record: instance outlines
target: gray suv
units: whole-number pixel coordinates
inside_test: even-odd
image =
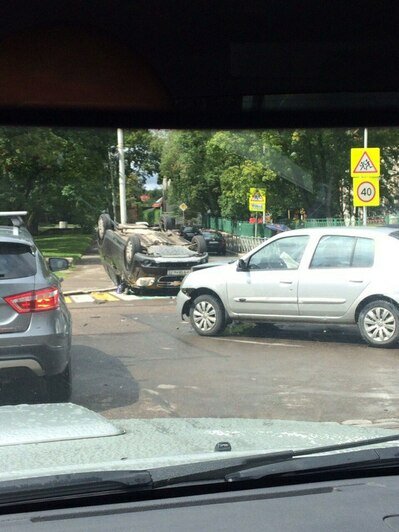
[[[70,357],[71,335],[71,318],[62,293],[59,279],[51,272],[68,268],[67,259],[49,259],[48,264],[35,245],[31,235],[24,227],[21,216],[24,212],[0,213],[0,221],[6,217],[12,221],[12,226],[0,225],[0,369],[21,367],[29,369],[39,376],[44,378],[50,400],[58,402],[68,401],[71,393],[71,366]]]
[[[385,347],[393,345],[399,340],[399,230],[392,228],[340,228],[305,229],[290,231],[272,238],[233,263],[192,272],[183,281],[177,298],[178,312],[184,318],[189,317],[193,328],[199,335],[212,336],[222,332],[226,324],[234,320],[258,322],[299,322],[357,324],[363,338],[370,346]]]

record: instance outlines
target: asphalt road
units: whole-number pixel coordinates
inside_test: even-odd
[[[229,326],[221,337],[213,338],[200,337],[176,315],[174,298],[97,302],[70,305],[73,319],[73,402],[94,410],[110,418],[197,417],[239,417],[341,422],[359,424],[373,424],[399,428],[399,349],[372,349],[362,342],[355,328],[334,326],[280,325],[273,330],[241,324]],[[6,374],[0,380],[0,404],[47,401],[41,381],[31,376]]]
[[[373,349],[362,343],[355,328],[311,326],[281,326],[272,331],[243,324],[230,326],[222,336],[217,338],[200,337],[177,317],[173,298],[72,307],[74,326],[73,356],[74,368],[74,384],[73,401],[101,413],[110,418],[139,417],[247,417],[341,422],[367,424],[372,422],[387,426],[399,426],[399,349]]]

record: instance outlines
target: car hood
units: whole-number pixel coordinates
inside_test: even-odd
[[[215,263],[209,263],[209,265],[204,268],[195,268],[185,279],[182,286],[190,288],[191,287],[209,286],[210,279],[212,282],[212,286],[218,283],[225,284],[226,279],[230,272],[237,270],[237,261],[219,264]],[[210,267],[211,271],[208,271]]]
[[[334,444],[392,434],[392,430],[367,426],[351,426],[330,422],[313,422],[282,420],[227,418],[223,419],[207,418],[183,419],[170,418],[156,419],[128,419],[108,420],[100,415],[80,406],[69,403],[62,404],[24,405],[0,407],[0,481],[86,471],[143,469],[234,457],[250,454]],[[232,452],[214,452],[215,444],[227,440],[232,446]]]

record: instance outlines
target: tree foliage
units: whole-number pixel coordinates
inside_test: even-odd
[[[109,138],[109,133],[101,131],[74,130],[34,128],[0,128],[0,173],[2,185],[0,189],[0,210],[29,210],[28,227],[37,234],[38,223],[45,220],[54,221],[63,219],[86,226],[92,225],[100,209],[107,205],[109,194],[109,176],[107,166]]]
[[[352,180],[349,169],[350,148],[363,146],[363,129],[310,129],[306,130],[258,131],[216,131],[212,132],[178,131],[168,132],[161,157],[160,173],[171,181],[171,195],[175,203],[185,201],[193,211],[214,213],[231,218],[248,218],[248,193],[250,187],[261,186],[267,188],[268,208],[275,218],[285,217],[288,209],[304,208],[310,217],[317,218],[343,216],[344,211],[348,214],[353,214],[352,199]],[[373,212],[386,211],[392,207],[398,192],[398,131],[391,129],[370,129],[369,134],[369,145],[381,146],[382,160],[381,190],[383,198],[383,206]]]
[[[309,217],[342,216],[344,211],[352,213],[352,181],[349,170],[350,148],[363,146],[363,129],[310,129],[306,130],[202,131],[171,131],[135,130],[125,131],[125,159],[127,182],[127,196],[129,204],[138,202],[148,178],[170,181],[169,198],[176,207],[183,201],[190,207],[187,216],[207,212],[235,219],[248,218],[248,193],[251,186],[267,188],[268,208],[275,219],[285,217],[288,209],[305,208]],[[54,222],[64,219],[88,228],[93,226],[100,211],[112,208],[112,174],[114,197],[118,192],[118,162],[115,130],[77,130],[54,128],[21,128],[1,127],[0,132],[0,210],[29,210],[29,227],[35,232],[39,222]],[[369,145],[381,147],[381,193],[384,204],[375,213],[395,208],[399,185],[399,146],[397,129],[369,129]]]

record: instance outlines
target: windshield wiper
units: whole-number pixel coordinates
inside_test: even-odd
[[[153,489],[153,481],[149,471],[121,471],[102,471],[54,475],[42,477],[19,479],[8,481],[0,482],[0,506],[10,503],[14,503],[22,501],[40,499],[50,499],[85,494],[91,494],[140,491]]]
[[[391,447],[393,448],[373,449],[312,457],[301,457],[290,460],[248,468],[234,472],[225,476],[225,480],[229,482],[256,480],[263,479],[267,477],[286,476],[321,473],[347,471],[351,472],[379,467],[399,466],[399,447]]]
[[[286,451],[284,458],[271,461],[268,459],[268,455],[264,455],[264,463],[239,469],[226,475],[225,478],[228,482],[259,479],[272,475],[315,470],[337,468],[351,468],[359,466],[363,467],[380,464],[389,461],[399,464],[399,447],[390,447],[386,448],[335,454],[323,454],[344,450],[390,442],[399,440],[399,434],[393,434],[393,435],[325,446],[321,446],[293,451]],[[324,456],[313,456],[322,454]],[[305,458],[311,456],[311,458]]]
[[[221,480],[230,482],[242,480],[252,480],[261,478],[265,476],[291,471],[301,467],[305,470],[305,461],[300,467],[298,459],[308,456],[339,451],[380,444],[399,440],[399,434],[395,433],[392,435],[343,443],[297,450],[287,450],[263,454],[254,454],[241,457],[234,457],[196,463],[186,464],[179,466],[170,466],[151,471],[155,487],[175,486],[179,484],[198,482],[217,482]],[[345,460],[349,463],[361,462],[362,458],[359,453],[346,452],[315,457],[315,467],[333,467],[335,459],[335,465],[342,464]],[[369,454],[364,454],[363,459],[369,463],[388,459],[399,462],[399,450],[395,447],[379,449],[371,449]],[[308,462],[308,467],[314,467]],[[372,451],[378,451],[377,455]],[[390,455],[391,451],[394,455]]]

